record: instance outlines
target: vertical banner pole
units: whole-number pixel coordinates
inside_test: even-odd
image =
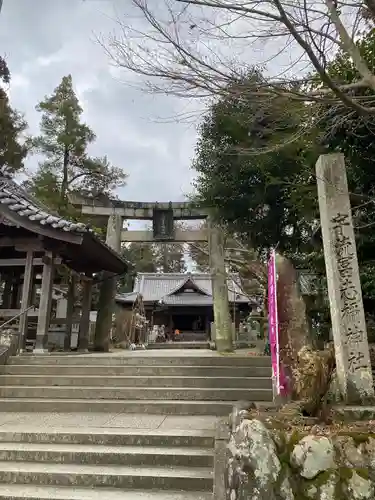
[[[268,308],[269,330],[269,340],[272,366],[273,386],[273,390],[274,400],[280,396],[281,389],[280,380],[280,363],[279,340],[278,315],[277,310],[277,286],[276,263],[276,254],[274,249],[271,249],[268,265]]]

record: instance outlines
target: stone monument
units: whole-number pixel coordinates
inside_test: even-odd
[[[329,297],[333,337],[334,341],[338,382],[341,394],[346,402],[354,404],[367,402],[374,398],[374,390],[360,280],[356,247],[350,203],[344,157],[342,153],[336,153],[320,156],[316,165],[316,171],[319,205]]]

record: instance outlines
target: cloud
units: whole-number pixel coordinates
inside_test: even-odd
[[[184,111],[188,103],[164,96],[150,96],[127,84],[135,77],[114,68],[96,38],[101,33],[107,33],[116,28],[115,18],[126,3],[106,0],[40,0],[33,2],[22,0],[5,0],[0,16],[0,42],[12,74],[10,97],[13,105],[20,111],[24,113],[33,134],[37,133],[40,116],[35,109],[36,104],[52,92],[66,74],[72,74],[77,94],[84,108],[84,118],[98,136],[91,150],[93,155],[106,155],[115,164],[123,168],[129,175],[128,185],[120,191],[121,198],[140,201],[158,201],[181,200],[190,191],[193,174],[190,167],[196,136],[195,127],[184,123],[163,121],[161,117],[172,117]],[[29,158],[28,167],[32,169],[36,166],[36,158]],[[130,11],[122,11],[123,15],[131,15]]]

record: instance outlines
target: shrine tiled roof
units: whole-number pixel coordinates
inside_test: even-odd
[[[22,220],[26,227],[32,225],[37,233],[44,234],[48,237],[64,240],[64,232],[69,233],[74,245],[83,245],[84,249],[79,252],[75,250],[69,255],[70,263],[74,258],[83,262],[85,261],[99,270],[106,270],[120,274],[126,272],[128,264],[119,253],[106,244],[90,226],[80,222],[72,221],[51,212],[51,210],[41,203],[13,180],[6,167],[0,167],[0,224],[4,226],[22,227]],[[90,255],[85,254],[90,247]],[[65,234],[65,239],[69,236]]]
[[[133,302],[140,293],[144,302],[158,302],[173,306],[181,305],[182,306],[209,306],[213,304],[212,287],[212,281],[209,273],[139,273],[133,291],[125,294],[117,294],[116,301],[124,304]],[[250,303],[251,301],[248,297],[243,294],[240,284],[240,278],[238,274],[233,273],[228,276],[228,298],[229,302],[244,303]],[[188,282],[191,289],[184,292],[183,289]]]
[[[0,167],[0,205],[6,206],[9,210],[18,214],[19,216],[28,218],[31,221],[36,222],[44,226],[50,226],[55,229],[68,232],[81,233],[92,232],[89,226],[82,223],[67,220],[63,217],[57,215],[53,215],[47,208],[30,195],[15,182],[7,172],[6,166]]]

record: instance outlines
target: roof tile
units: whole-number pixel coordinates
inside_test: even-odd
[[[162,300],[165,304],[176,305],[179,303],[186,305],[191,305],[194,301],[200,305],[205,302],[212,305],[212,283],[210,274],[206,273],[139,273],[133,291],[129,294],[117,294],[116,301],[125,303],[131,302],[136,298],[138,293],[142,294],[144,302],[157,302]],[[233,273],[228,278],[228,298],[230,302],[249,302],[249,300],[241,291],[240,282],[240,278],[238,274]],[[208,295],[203,295],[195,292],[183,293],[176,293],[186,282],[189,278],[203,291]]]

